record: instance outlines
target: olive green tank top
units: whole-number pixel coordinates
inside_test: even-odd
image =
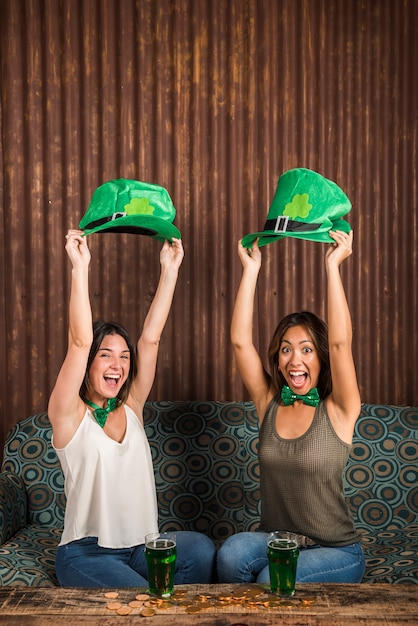
[[[268,406],[260,430],[258,455],[260,471],[261,513],[260,530],[268,532],[276,530],[287,530],[308,536],[316,543],[326,546],[344,546],[360,541],[362,537],[356,530],[345,499],[343,477],[351,446],[340,439],[335,432],[329,418],[324,400],[317,406],[312,424],[304,434],[294,439],[283,439],[277,433],[275,424],[277,411],[280,403],[280,396],[275,396]]]

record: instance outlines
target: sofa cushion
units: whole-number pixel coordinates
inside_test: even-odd
[[[55,574],[55,558],[57,546],[60,540],[62,529],[34,525],[30,525],[17,533],[11,540],[0,546],[0,579],[2,585],[52,587],[58,584]]]
[[[0,474],[0,546],[14,536],[22,527],[26,525],[26,512],[27,508],[26,491],[23,481],[19,475],[9,471],[5,471]]]
[[[51,444],[52,429],[46,413],[39,413],[23,420],[14,426],[9,433],[5,444],[2,471],[8,471],[19,475],[25,486],[27,497],[27,520],[28,524],[51,526],[63,526],[65,507],[64,482],[63,475],[56,453]]]
[[[418,524],[411,523],[402,528],[371,533],[364,530],[362,540],[366,561],[366,570],[363,580],[364,582],[395,583],[418,583]]]

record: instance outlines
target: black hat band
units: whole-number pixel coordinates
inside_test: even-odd
[[[300,233],[314,231],[321,227],[321,224],[300,222],[295,220],[291,220],[288,216],[279,216],[275,219],[267,220],[264,227],[264,231],[272,231],[276,234],[280,234],[288,232],[302,232]]]

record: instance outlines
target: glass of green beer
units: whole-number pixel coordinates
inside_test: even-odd
[[[270,582],[271,592],[286,597],[294,595],[295,591],[295,585],[297,564],[299,553],[297,535],[287,531],[276,531],[269,534],[267,542],[267,553],[269,566]]]
[[[157,532],[146,535],[145,540],[145,553],[147,565],[150,594],[154,596],[166,597],[170,597],[174,590],[174,579],[176,556],[176,537],[175,533],[167,532]]]

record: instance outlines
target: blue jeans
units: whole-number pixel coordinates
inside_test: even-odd
[[[87,537],[58,547],[56,558],[56,575],[61,586],[66,587],[100,588],[105,587],[143,587],[148,585],[147,576],[147,568],[143,544],[129,548],[117,549],[103,548],[98,546],[96,537]],[[175,584],[211,583],[213,578],[216,559],[216,548],[211,539],[201,533],[185,531],[176,531],[177,547],[176,571],[174,580]]]
[[[365,561],[360,542],[342,547],[325,547],[318,545],[301,548],[298,561],[296,581],[302,583],[321,582],[352,583],[361,582],[365,569]],[[267,553],[267,541],[268,533],[256,531],[238,533],[228,538],[219,550],[217,560],[218,577],[220,583],[248,583],[252,582],[265,583],[270,583]]]

